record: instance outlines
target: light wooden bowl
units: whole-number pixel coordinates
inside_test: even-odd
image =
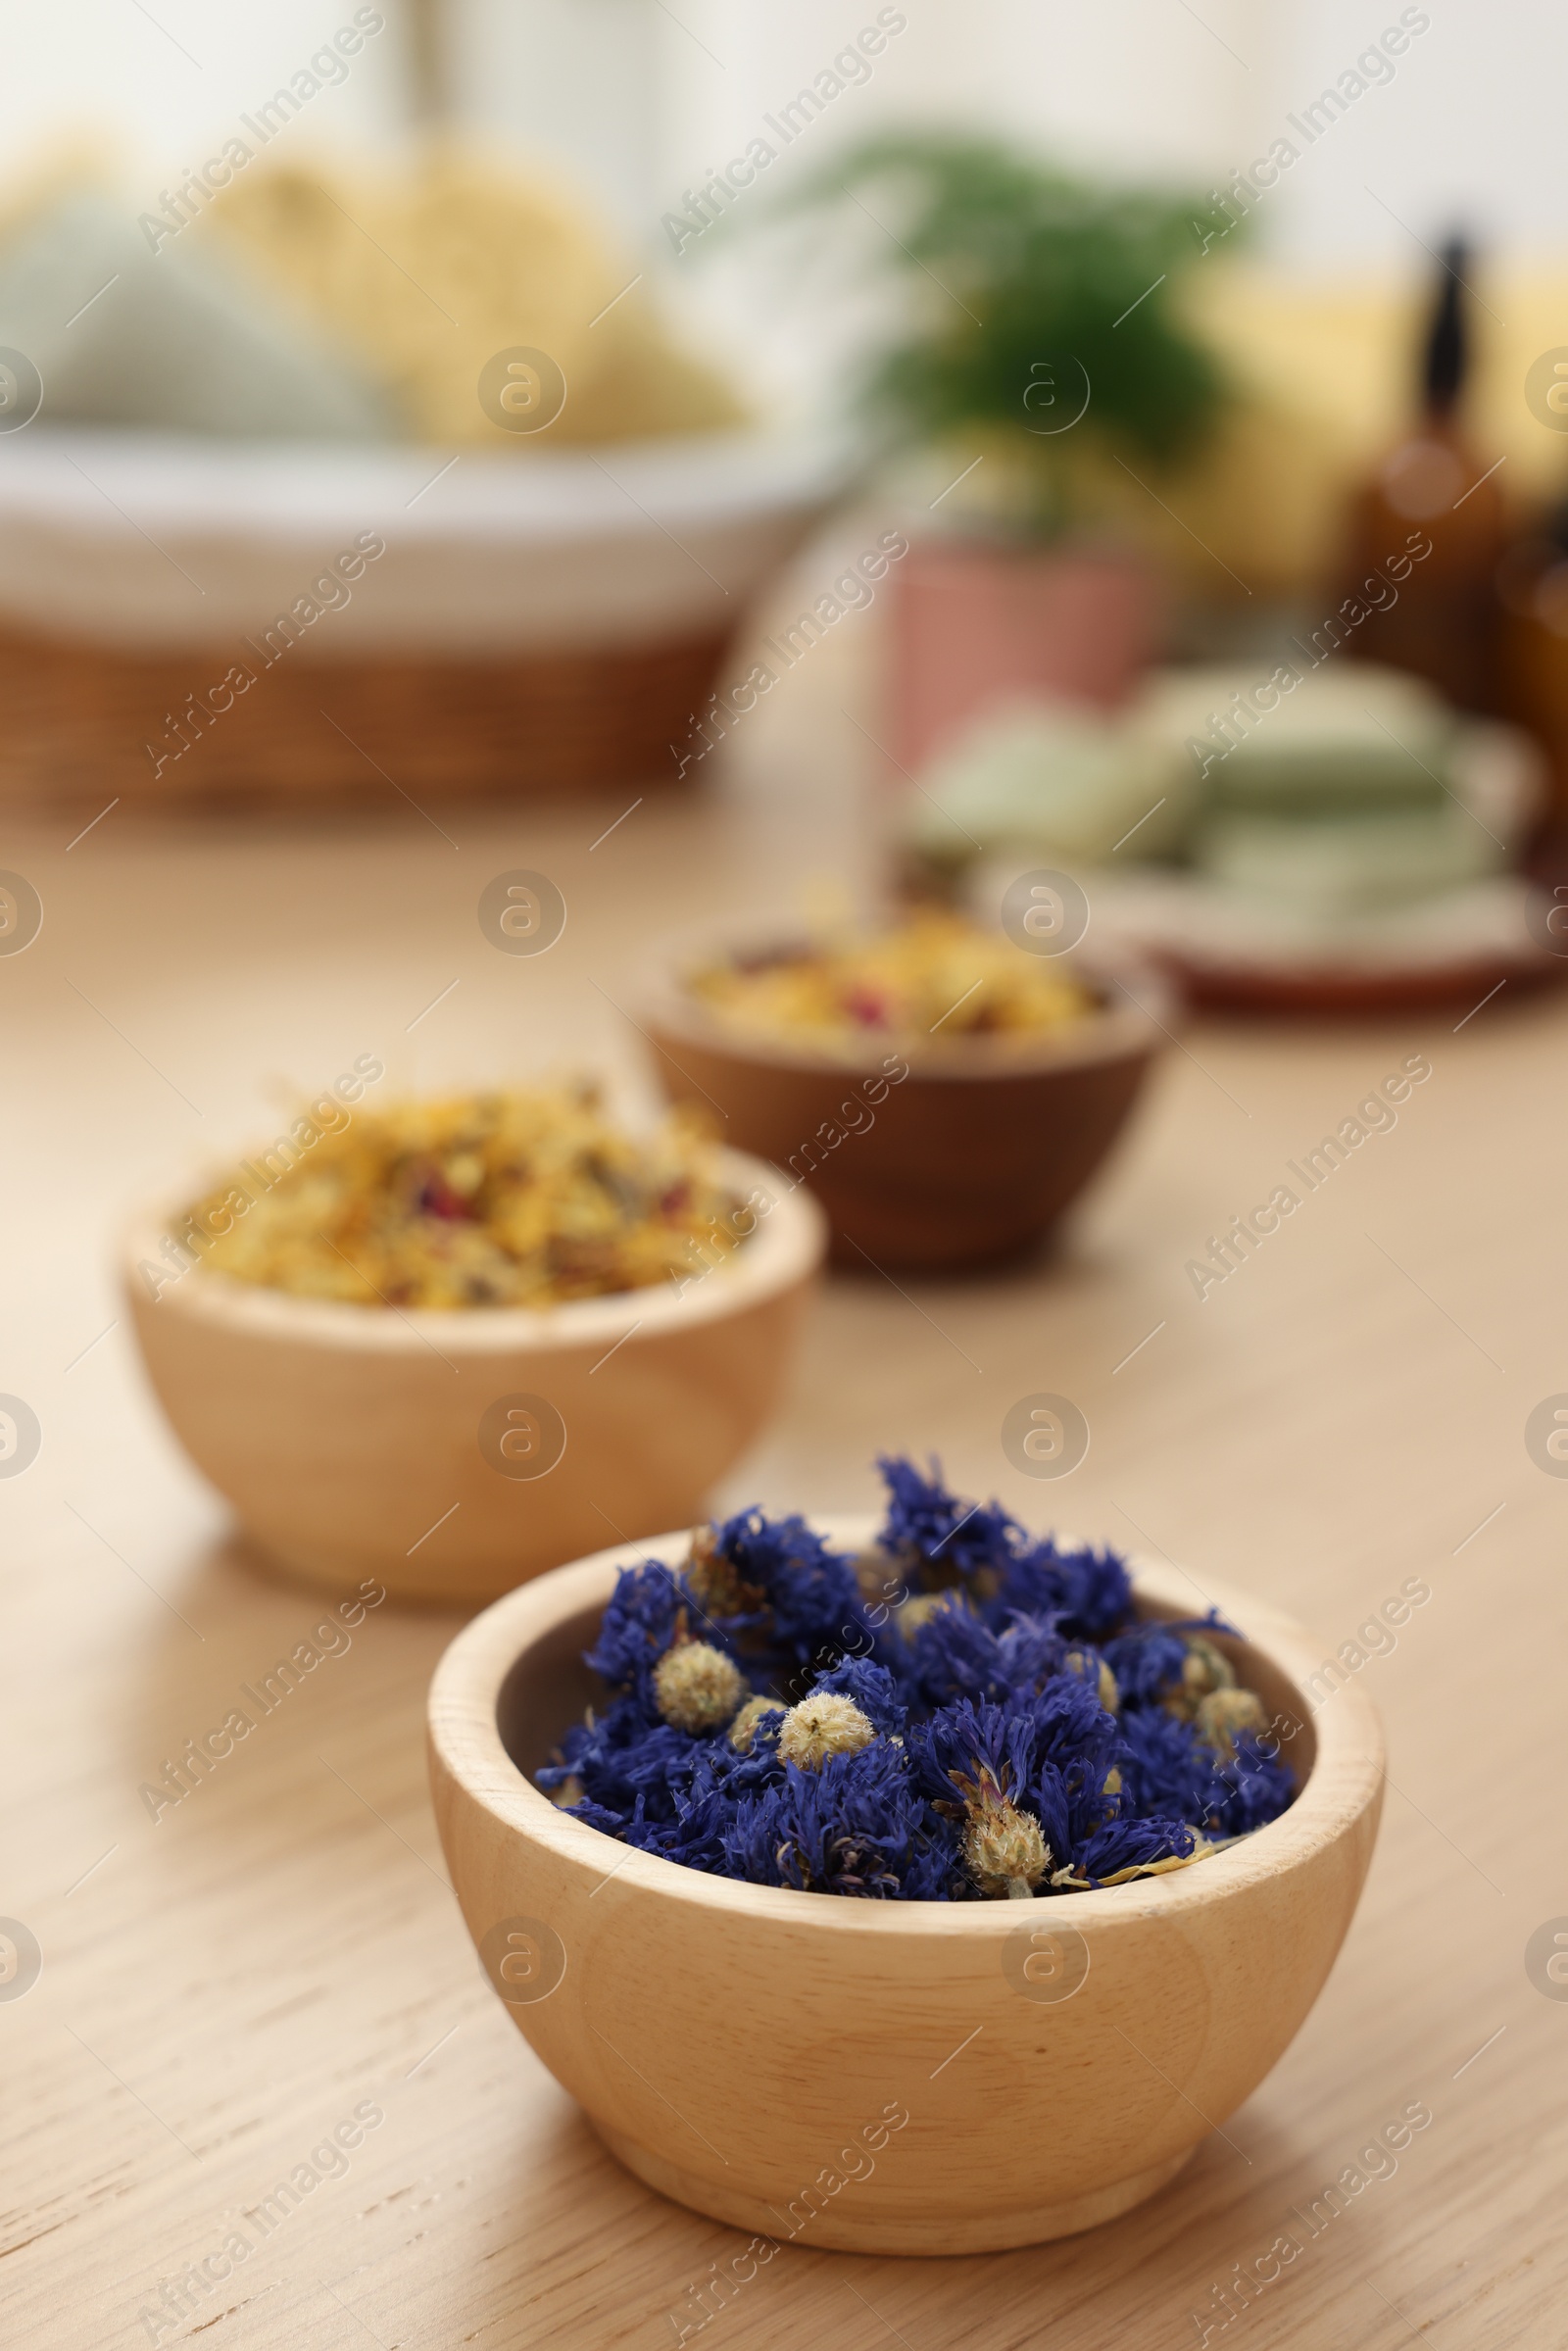
[[[825,1246],[816,1205],[743,1154],[723,1153],[720,1171],[741,1198],[758,1191],[776,1202],[736,1254],[678,1293],[664,1286],[538,1310],[408,1311],[304,1299],[193,1268],[153,1299],[137,1266],[158,1259],[159,1220],[142,1219],[127,1239],[123,1287],[153,1386],[186,1452],[228,1499],[262,1549],[293,1578],[334,1590],[373,1574],[395,1598],[449,1605],[482,1603],[613,1534],[627,1540],[700,1513],[707,1491],[752,1441],[775,1405]],[[521,1475],[555,1449],[550,1426],[528,1402],[509,1433],[507,1401],[542,1398],[564,1425],[564,1450],[544,1475]],[[501,1436],[509,1467],[496,1466]]]
[[[931,1041],[908,1055],[906,1076],[866,1101],[892,1046],[870,1041],[853,1057],[780,1040],[751,1038],[721,1019],[684,985],[684,972],[717,948],[760,950],[799,941],[800,926],[756,924],[670,945],[646,976],[641,995],[661,1080],[671,1101],[719,1108],[727,1141],[808,1180],[829,1216],[836,1264],[936,1273],[977,1270],[1013,1259],[1049,1236],[1111,1151],[1177,1017],[1171,989],[1131,957],[1102,964],[1085,955],[1074,966],[1102,995],[1102,1006],[1054,1037],[984,1036]]]
[[[595,1691],[582,1658],[619,1570],[643,1554],[621,1545],[508,1595],[458,1636],[436,1671],[430,1696],[430,1754],[436,1817],[463,1912],[491,1981],[538,2056],[580,2103],[610,2149],[645,2182],[710,2217],[770,2238],[875,2254],[970,2254],[1042,2241],[1109,2221],[1158,2190],[1255,2088],[1302,2024],[1344,1939],[1367,1870],[1382,1801],[1383,1746],[1374,1708],[1352,1684],[1312,1716],[1302,1690],[1321,1654],[1288,1618],[1221,1586],[1214,1597],[1244,1638],[1222,1641],[1246,1684],[1302,1727],[1285,1749],[1303,1783],[1290,1812],[1244,1842],[1186,1871],[1048,1902],[953,1904],[858,1901],[731,1883],[635,1851],[565,1816],[528,1779]],[[1156,1616],[1190,1615],[1192,1589],[1173,1569],[1135,1565],[1140,1608]],[[873,1520],[817,1521],[841,1544],[868,1544]],[[670,1535],[643,1548],[675,1563],[686,1538]]]

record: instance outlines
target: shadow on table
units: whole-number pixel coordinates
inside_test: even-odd
[[[179,1582],[167,1582],[115,1686],[106,1728],[139,1788],[150,1818],[169,1818],[169,1809],[287,1745],[321,1745],[396,1728],[422,1770],[423,1697],[433,1666],[465,1619],[454,1613],[401,1610],[388,1600],[368,1604],[350,1582],[339,1598],[281,1581],[243,1536],[236,1533],[202,1551]]]
[[[1295,2327],[1353,2286],[1340,2256],[1353,2231],[1356,2278],[1376,2262],[1398,2213],[1393,2200],[1335,2229],[1319,2206],[1314,2235],[1310,2202],[1333,2169],[1300,2131],[1283,2128],[1259,2098],[1202,2145],[1169,2187],[1122,2219],[1079,2236],[994,2255],[912,2259],[813,2249],[807,2233],[758,2261],[752,2234],[698,2215],[647,2188],[610,2155],[582,2113],[567,2106],[527,2151],[505,2200],[519,2222],[513,2275],[490,2282],[508,2298],[526,2299],[530,2320],[548,2319],[546,2339],[573,2351],[649,2331],[687,2346],[711,2326],[713,2342],[769,2351],[781,2339],[845,2342],[874,2315],[886,2333],[912,2346],[961,2339],[950,2329],[967,2312],[996,2343],[1035,2341],[1043,2309],[1051,2310],[1053,2337],[1075,2351],[1128,2337],[1199,2341],[1257,2304],[1290,2312]],[[606,2253],[588,2283],[568,2248],[585,2211]],[[539,2265],[541,2247],[561,2246],[560,2263]],[[1380,2305],[1370,2297],[1360,2315],[1370,2329]]]

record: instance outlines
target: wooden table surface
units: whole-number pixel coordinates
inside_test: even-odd
[[[756,723],[740,771],[700,801],[610,803],[541,816],[386,813],[284,836],[255,824],[140,828],[115,810],[68,852],[66,824],[8,822],[0,857],[43,893],[43,934],[0,968],[3,1090],[0,1386],[38,1413],[43,1450],[24,1475],[1,1480],[5,1794],[0,1911],[37,1937],[43,1973],[20,1998],[0,1987],[0,2334],[8,2345],[398,2346],[669,2346],[731,2233],[645,2192],[606,2153],[485,1987],[446,1882],[425,1789],[422,1696],[456,1620],[378,1609],[191,1799],[153,1822],[137,1789],[318,1618],[310,1598],[254,1573],[162,1425],[132,1354],[110,1265],[124,1203],[270,1126],[272,1111],[369,1050],[417,1087],[600,1061],[636,1100],[640,1044],[615,1007],[641,938],[691,916],[843,888],[871,871],[858,654],[848,627]],[[1210,2340],[1251,2346],[1554,2345],[1564,2338],[1568,2007],[1525,1948],[1568,1904],[1563,1843],[1566,1484],[1526,1453],[1526,1415],[1568,1384],[1562,1278],[1568,1004],[1502,994],[1454,1034],[1452,1015],[1331,1032],[1200,1025],[1166,1058],[1136,1131],[1055,1262],[972,1286],[836,1279],[816,1312],[784,1414],[720,1498],[827,1509],[869,1507],[879,1447],[935,1448],[961,1489],[1253,1588],[1307,1622],[1329,1657],[1410,1577],[1432,1595],[1357,1673],[1387,1719],[1392,1774],[1381,1842],[1356,1924],[1320,2003],[1275,2074],[1157,2200],[1096,2235],[995,2258],[920,2263],[785,2249],[705,2335],[705,2351],[1152,2346]],[[1198,1301],[1185,1262],[1412,1053],[1433,1074],[1241,1272]],[[566,937],[537,960],[495,954],[474,919],[483,883],[517,864],[549,871],[569,901]],[[1060,1488],[1020,1477],[999,1444],[1006,1407],[1040,1389],[1070,1395],[1092,1428],[1088,1459]],[[1314,2237],[1291,2220],[1412,2101],[1433,2121]],[[1302,2254],[1222,2332],[1214,2290],[1294,2227]],[[303,2163],[311,2192],[270,2229],[242,2218]],[[310,2160],[359,2109],[355,2151]]]

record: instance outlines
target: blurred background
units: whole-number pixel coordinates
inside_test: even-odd
[[[13,551],[0,575],[16,718],[12,752],[72,789],[87,756],[159,804],[249,782],[276,799],[280,761],[304,761],[303,799],[344,788],[350,754],[301,739],[290,676],[268,722],[252,709],[189,761],[145,772],[184,740],[161,722],[203,683],[150,670],[156,650],[250,637],[325,550],[304,525],[357,497],[356,527],[394,515],[405,540],[303,657],[579,655],[612,642],[652,659],[644,727],[591,750],[558,673],[558,744],[501,756],[476,713],[468,742],[417,762],[440,787],[562,790],[650,750],[711,686],[715,643],[735,640],[738,595],[719,563],[624,574],[648,551],[605,547],[612,506],[636,532],[707,515],[737,563],[739,600],[756,605],[786,552],[844,491],[897,488],[926,534],[1112,542],[1143,560],[1145,592],[1120,595],[1121,670],[1013,652],[987,687],[1121,701],[1152,660],[1248,661],[1314,628],[1384,548],[1389,522],[1442,519],[1438,557],[1350,652],[1429,673],[1458,703],[1525,723],[1561,768],[1563,410],[1548,404],[1563,287],[1548,112],[1560,27],[1542,14],[1529,75],[1500,61],[1480,24],[1404,11],[1136,4],[1090,23],[1000,0],[960,25],[917,9],[862,13],[808,6],[773,22],[738,8],[628,0],[548,0],[524,10],[421,0],[352,12],[290,7],[246,27],[103,0],[71,42],[29,22],[5,99],[8,169],[0,200],[0,294],[24,367],[0,421],[32,426],[0,479]],[[1030,200],[1078,209],[1057,265],[999,248],[950,150],[963,139],[1064,183]],[[507,350],[555,342],[563,413],[501,414]],[[935,709],[892,723],[893,749],[928,756],[954,717],[937,679]],[[430,473],[364,466],[411,443],[467,460],[424,493]],[[73,642],[148,663],[83,681],[54,661]],[[982,286],[1012,306],[1007,329],[963,339]],[[491,666],[481,686],[515,717],[538,707]],[[125,728],[158,704],[149,751],[118,764]],[[989,444],[992,463],[937,510],[941,485]],[[476,461],[502,453],[531,465],[528,481],[487,478]],[[1445,294],[1454,313],[1435,382],[1431,342]],[[1454,444],[1428,483],[1418,452],[1432,435]],[[1048,513],[1017,467],[1055,470]],[[90,466],[61,426],[108,435]],[[345,450],[323,512],[320,446]],[[223,541],[214,582],[192,553],[204,535]],[[558,576],[515,557],[545,537]],[[889,171],[887,138],[926,147]],[[287,465],[267,464],[274,434],[300,445]],[[440,724],[441,677],[430,679],[422,718]],[[612,446],[632,471],[609,486]],[[941,593],[922,577],[900,606]]]
[[[698,0],[671,12],[654,0],[537,0],[525,10],[449,0],[443,7],[387,8],[388,31],[334,101],[330,137],[369,148],[394,149],[408,130],[410,53],[421,23],[433,18],[450,49],[449,90],[465,121],[521,150],[543,153],[600,193],[629,236],[648,242],[652,217],[858,29],[863,17],[807,0],[787,18]],[[1199,14],[1139,0],[1100,20],[990,0],[962,24],[917,9],[853,124],[832,125],[836,140],[911,117],[959,119],[1048,144],[1064,159],[1127,176],[1208,183],[1264,148],[1286,113],[1319,93],[1400,13],[1215,0]],[[1550,274],[1563,235],[1551,143],[1552,98],[1568,36],[1549,9],[1523,10],[1504,47],[1481,22],[1434,18],[1438,38],[1419,41],[1375,114],[1352,122],[1315,171],[1283,190],[1270,251],[1299,269],[1399,279],[1410,259],[1397,225],[1363,202],[1366,180],[1427,237],[1458,209],[1512,261]],[[176,0],[153,13],[85,0],[69,41],[43,22],[18,17],[14,73],[3,100],[7,152],[15,158],[54,132],[112,135],[154,181],[188,162],[353,15],[281,1],[265,24],[222,23]]]
[[[14,839],[3,909],[13,991],[20,1077],[46,1100],[63,1052],[99,1081],[51,1112],[75,1132],[65,1184],[95,1230],[370,1047],[404,1092],[593,1066],[639,1116],[689,1086],[641,1031],[639,960],[662,932],[721,915],[831,931],[902,908],[1005,930],[1009,895],[1043,872],[1114,971],[1152,966],[1189,1004],[1255,1022],[1286,1095],[1322,1041],[1293,1022],[1405,1018],[1550,989],[1568,944],[1568,247],[1548,120],[1562,27],[1538,11],[1525,48],[1433,12],[1143,0],[1092,18],[998,0],[957,20],[918,6],[803,7],[785,18],[712,0],[386,0],[220,23],[173,0],[98,0],[73,28],[19,22],[0,185],[0,808]],[[499,955],[484,893],[521,869],[544,874],[570,913],[558,955]],[[108,1326],[113,1295],[89,1255],[72,1267],[82,1325]],[[13,1276],[40,1307],[58,1279],[41,1257]],[[53,1179],[24,1159],[13,1182],[40,1213]]]

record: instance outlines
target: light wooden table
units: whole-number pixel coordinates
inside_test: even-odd
[[[611,1001],[647,932],[734,903],[774,904],[870,871],[850,629],[757,722],[740,776],[706,802],[619,808],[428,824],[397,803],[383,819],[281,837],[252,825],[141,831],[113,811],[68,853],[65,826],[7,824],[1,858],[43,892],[43,935],[1,968],[0,1383],[39,1414],[44,1448],[26,1475],[1,1481],[5,1792],[0,1906],[42,1945],[40,1981],[0,2007],[4,2148],[0,2336],[88,2351],[156,2339],[239,2347],[662,2346],[730,2237],[625,2177],[537,2064],[485,1986],[442,1875],[420,1752],[424,1687],[453,1622],[381,1609],[179,1810],[150,1820],[137,1789],[317,1620],[310,1598],[260,1580],[228,1545],[220,1511],[172,1447],[133,1361],[108,1270],[111,1233],[125,1201],[270,1125],[272,1108],[372,1050],[412,1086],[602,1059],[636,1093],[638,1044]],[[1156,2202],[1098,2235],[994,2259],[928,2264],[782,2251],[704,2346],[1151,2348],[1199,2341],[1217,2286],[1256,2257],[1408,2102],[1433,2114],[1390,2177],[1370,2181],[1216,2343],[1543,2348],[1562,2340],[1568,2010],[1526,1978],[1526,1942],[1568,1906],[1563,1857],[1566,1485],[1526,1456],[1526,1414],[1568,1383],[1562,1278],[1568,1006],[1501,997],[1471,1019],[1330,1033],[1198,1027],[1167,1060],[1137,1131],[1056,1264],[972,1287],[837,1281],[816,1315],[786,1413],[722,1499],[837,1509],[869,1505],[878,1447],[936,1448],[962,1489],[1252,1587],[1308,1621],[1329,1655],[1411,1576],[1433,1594],[1360,1676],[1389,1722],[1393,1775],[1381,1845],[1357,1923],[1319,2007],[1275,2074]],[[1183,1264],[1413,1051],[1434,1075],[1244,1270],[1199,1304]],[[482,884],[519,863],[551,872],[571,906],[566,937],[535,962],[493,953],[474,919]],[[1015,1474],[998,1441],[1006,1406],[1042,1388],[1071,1395],[1092,1424],[1090,1456],[1062,1488]],[[243,2219],[360,2108],[382,2118],[276,2226]],[[161,2285],[211,2261],[179,2323],[149,2326]],[[254,2248],[214,2283],[236,2222]]]

